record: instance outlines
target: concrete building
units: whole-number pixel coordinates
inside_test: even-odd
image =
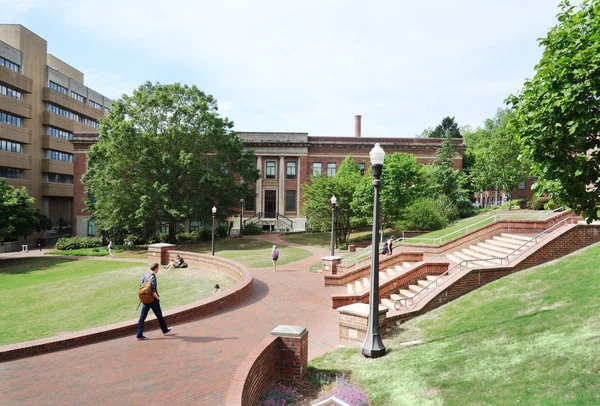
[[[238,207],[236,213],[229,217],[232,235],[239,235],[241,213],[243,222],[256,222],[270,230],[305,230],[307,220],[302,213],[302,186],[310,180],[310,175],[322,173],[331,176],[335,175],[342,161],[350,154],[367,171],[369,166],[369,153],[375,143],[379,143],[387,153],[401,152],[415,155],[419,163],[430,164],[435,158],[435,154],[441,143],[442,139],[412,138],[373,138],[361,137],[361,116],[355,116],[355,133],[353,137],[326,137],[310,136],[306,133],[290,133],[238,132],[238,135],[248,149],[254,150],[256,158],[256,166],[260,173],[260,177],[254,187],[255,197],[244,201],[242,213]],[[75,148],[75,171],[74,232],[80,236],[95,235],[91,213],[84,212],[84,200],[87,196],[80,181],[87,164],[86,152],[93,143],[97,142],[97,133],[91,132],[76,133],[72,141]],[[454,161],[454,167],[461,170],[464,147],[461,139],[453,139],[453,144],[456,154]],[[177,229],[197,230],[200,225],[192,221],[181,225]]]
[[[35,199],[35,205],[56,224],[60,218],[70,222],[73,217],[73,146],[70,141],[75,132],[97,131],[99,121],[110,108],[110,100],[84,85],[84,74],[47,52],[47,41],[20,25],[0,24],[0,178],[6,178],[7,183],[19,188],[24,186]]]

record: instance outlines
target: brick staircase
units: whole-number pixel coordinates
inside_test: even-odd
[[[395,265],[394,268],[388,268],[384,271],[379,271],[379,283],[381,284],[403,273],[413,265],[408,262],[402,262],[402,265]],[[351,295],[363,293],[370,290],[370,278],[364,277],[361,279],[356,280],[352,283],[347,284],[347,293]]]
[[[459,251],[455,251],[446,255],[452,266],[463,261],[468,261],[466,264],[467,268],[482,267],[492,267],[507,263],[507,261],[500,259],[512,254],[516,256],[528,249],[535,243],[531,240],[533,236],[505,233],[503,233],[499,236],[495,236],[482,242],[470,246]]]

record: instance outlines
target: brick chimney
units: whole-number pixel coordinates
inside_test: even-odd
[[[361,115],[355,115],[355,137],[361,137]]]

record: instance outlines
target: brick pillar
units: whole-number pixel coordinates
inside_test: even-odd
[[[280,350],[280,372],[282,380],[299,380],[303,379],[307,371],[308,359],[308,331],[305,327],[281,325],[272,330],[271,334],[280,337],[281,341]]]
[[[341,344],[345,345],[354,346],[362,344],[365,340],[368,327],[369,305],[364,303],[357,303],[337,308],[339,315],[339,339]],[[379,305],[379,310],[378,319],[380,330],[380,334],[384,335],[386,322],[385,323],[386,313],[390,310]]]
[[[322,261],[323,265],[322,272],[324,274],[329,272],[332,275],[337,275],[337,268],[340,263],[342,258],[337,256],[328,256],[326,257],[322,257]]]
[[[148,245],[148,262],[150,263],[157,262],[161,265],[166,265],[170,262],[169,251],[175,248],[177,246],[173,244],[163,243],[159,243],[155,244]]]

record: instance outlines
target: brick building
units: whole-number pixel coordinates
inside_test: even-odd
[[[256,221],[269,228],[276,229],[305,230],[307,218],[302,215],[302,185],[309,181],[310,175],[322,173],[331,176],[335,175],[342,161],[350,154],[367,171],[369,164],[369,153],[376,142],[389,154],[396,152],[409,153],[415,155],[419,163],[428,164],[432,163],[442,140],[423,138],[379,138],[361,137],[361,116],[355,116],[355,133],[353,137],[326,137],[310,136],[306,133],[238,132],[238,135],[248,149],[254,150],[260,177],[255,185],[255,197],[244,202],[242,221]],[[83,212],[84,206],[83,200],[86,196],[80,181],[86,167],[86,153],[90,145],[97,141],[97,132],[76,133],[73,138],[75,161],[75,173],[74,192],[75,196],[73,224],[76,235],[83,236],[95,234],[91,213]],[[453,139],[453,144],[456,154],[454,161],[456,169],[462,169],[462,155],[465,148],[461,139]],[[233,236],[239,234],[240,216],[239,212],[228,219],[233,225],[231,232]],[[195,221],[181,224],[180,229],[196,229]]]

